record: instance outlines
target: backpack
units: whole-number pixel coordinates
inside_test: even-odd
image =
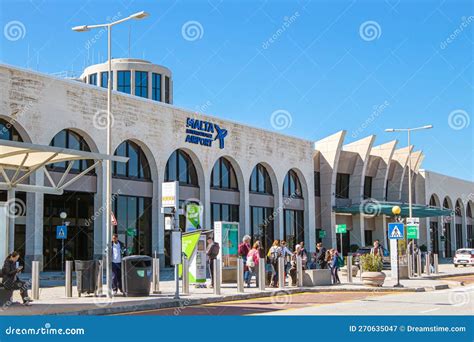
[[[337,267],[340,268],[344,266],[344,259],[340,256],[338,256],[337,259]]]
[[[209,254],[208,255],[210,259],[214,259],[218,256],[219,252],[220,249],[218,244],[214,242],[211,246],[209,250]]]
[[[278,259],[281,255],[281,253],[278,248],[274,247],[271,247],[270,251],[269,249],[268,259],[269,257],[269,262],[273,264],[278,262]]]

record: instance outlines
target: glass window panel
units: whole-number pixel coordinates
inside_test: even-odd
[[[188,163],[185,155],[180,151],[178,155],[178,168],[179,176],[178,174],[179,181],[185,184],[188,184],[189,175],[188,168]]]
[[[97,85],[97,73],[96,73],[89,75],[89,84],[93,85]]]
[[[217,162],[214,167],[212,173],[212,187],[216,187],[216,188],[220,187],[220,164],[221,163]]]
[[[221,187],[226,189],[230,188],[229,171],[228,165],[226,163],[222,162],[221,165]]]
[[[130,94],[131,93],[130,82],[130,71],[118,71],[117,78],[117,89],[118,91]]]
[[[115,175],[121,177],[126,177],[126,163],[118,162],[114,162],[115,168]],[[125,142],[121,144],[120,144],[117,149],[115,154],[118,156],[126,156],[126,144]]]
[[[166,167],[165,178],[166,181],[175,181],[177,180],[176,177],[177,172],[176,167],[176,157],[177,153],[176,151],[172,153],[172,154],[168,160]]]
[[[153,73],[152,80],[152,99],[156,101],[161,101],[161,75],[156,73]]]
[[[166,103],[170,103],[170,80],[168,76],[165,76],[165,101]]]
[[[148,96],[148,73],[143,71],[136,71],[135,74],[135,95],[138,96],[147,98]]]
[[[108,88],[108,72],[101,72],[100,76],[101,78],[101,87],[106,88]],[[112,86],[113,88],[113,71],[111,71],[111,76]]]
[[[129,144],[128,145],[128,155],[129,159],[127,164],[128,168],[128,177],[137,178],[139,177],[138,169],[139,161],[138,152],[135,147]]]
[[[225,204],[222,204],[222,220],[225,221],[229,221],[230,219],[229,205]]]
[[[257,192],[257,168],[254,168],[254,169],[251,175],[250,184],[250,191],[255,192]]]

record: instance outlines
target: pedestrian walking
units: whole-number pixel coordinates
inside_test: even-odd
[[[343,262],[341,262],[341,258],[337,250],[335,249],[331,249],[331,270],[332,280],[333,284],[339,284],[341,283],[339,278],[338,273],[340,267]]]
[[[112,289],[115,296],[119,290],[123,294],[122,285],[122,276],[121,272],[122,260],[126,253],[126,248],[124,243],[118,240],[118,234],[113,234],[112,239]]]
[[[290,268],[291,268],[291,258],[293,254],[289,248],[288,249],[287,242],[284,240],[283,239],[280,243],[281,246],[282,256],[284,259],[284,266],[285,276],[285,280]]]
[[[384,254],[382,246],[380,244],[379,240],[375,240],[371,249],[370,254],[377,256],[380,256],[382,259]]]
[[[327,251],[325,247],[323,247],[322,242],[318,242],[316,246],[316,251],[313,255],[313,260],[314,264],[317,269],[326,269],[327,267],[326,254]]]
[[[214,241],[212,237],[210,235],[207,239],[207,242],[208,246],[206,255],[207,255],[209,263],[209,267],[210,273],[211,283],[210,287],[213,288],[214,284],[214,260],[217,259],[217,255],[218,257],[220,251],[220,247],[218,243]]]
[[[249,274],[246,284],[247,282],[247,287],[250,287],[252,278],[254,275],[256,278],[256,287],[260,286],[259,285],[259,267],[260,257],[259,250],[260,246],[259,241],[256,241],[253,246],[251,250],[248,252],[246,260],[246,266],[247,266],[249,270]]]
[[[2,274],[3,284],[5,289],[13,291],[19,290],[23,301],[23,305],[29,306],[33,301],[28,295],[28,287],[27,283],[19,279],[18,274],[23,270],[23,266],[18,266],[18,261],[20,256],[18,252],[14,251],[8,255],[4,262],[2,270]]]
[[[278,260],[281,255],[281,251],[280,242],[279,240],[274,240],[274,241],[271,248],[270,248],[267,256],[272,270],[272,275],[270,285],[272,287],[278,287]]]
[[[246,263],[247,261],[247,256],[251,248],[250,242],[251,238],[249,235],[245,235],[242,240],[242,243],[239,244],[238,249],[238,254],[243,260],[244,269],[243,272],[244,282],[248,283],[249,281],[248,279],[250,275],[249,268]]]
[[[307,259],[307,252],[306,254],[298,243],[295,247],[295,250],[292,256],[291,260],[291,264],[290,273],[292,287],[297,285],[297,256],[301,257],[302,265],[302,269],[304,270],[306,269]]]

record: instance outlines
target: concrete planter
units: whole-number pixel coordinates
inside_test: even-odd
[[[362,280],[364,285],[380,287],[383,285],[386,276],[385,273],[381,272],[362,272]]]

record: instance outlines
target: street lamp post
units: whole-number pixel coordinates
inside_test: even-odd
[[[64,246],[64,238],[61,239],[62,244],[61,253],[61,268],[63,275],[64,273],[64,253],[65,255]],[[67,217],[67,213],[63,211],[59,215],[62,221],[62,222],[63,227],[66,223],[65,220]]]
[[[107,127],[106,131],[107,139],[106,154],[111,156],[111,125],[112,119],[111,115],[112,99],[111,60],[111,32],[112,26],[122,23],[131,19],[142,19],[147,17],[148,13],[141,11],[119,20],[105,24],[89,25],[85,25],[73,27],[72,30],[79,32],[85,32],[97,28],[106,28],[108,33],[108,76],[107,107]],[[107,290],[107,297],[112,297],[111,278],[111,199],[111,161],[107,158],[105,168],[106,186],[105,203],[104,203],[106,219],[106,268]]]
[[[385,129],[386,132],[407,132],[408,154],[408,183],[409,191],[408,189],[409,205],[409,219],[412,220],[412,182],[411,171],[412,167],[411,156],[411,132],[420,130],[429,129],[433,128],[433,125],[427,125],[419,127],[413,128],[409,128],[395,129],[393,128]],[[414,262],[414,238],[411,241],[411,253]],[[412,264],[413,266],[413,261]]]

